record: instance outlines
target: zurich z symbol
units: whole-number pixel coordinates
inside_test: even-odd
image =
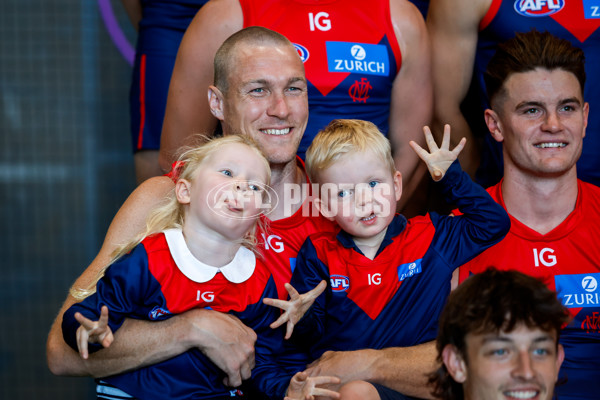
[[[330,281],[332,289],[332,291],[336,292],[340,292],[347,291],[350,285],[348,277],[341,275],[331,275],[330,277]]]
[[[550,15],[555,13],[561,10],[565,5],[565,0],[515,0],[514,7],[515,11],[521,15],[528,17],[541,17]]]

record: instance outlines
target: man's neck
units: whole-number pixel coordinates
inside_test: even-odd
[[[301,193],[300,197],[290,195],[292,188],[301,188],[306,181],[306,177],[305,173],[294,158],[292,161],[286,164],[271,164],[271,187],[276,195],[277,204],[273,210],[268,215],[269,219],[273,220],[277,220],[289,217],[292,215],[301,207],[306,195],[304,189],[296,193]]]
[[[574,209],[577,199],[578,192],[576,168],[558,177],[545,178],[526,176],[521,173],[512,173],[505,168],[505,174],[501,190],[508,213],[527,226],[541,234],[546,234],[562,223]]]

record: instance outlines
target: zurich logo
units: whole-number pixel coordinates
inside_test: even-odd
[[[307,61],[309,58],[310,54],[308,50],[304,46],[294,43],[294,47],[295,47],[303,63]]]
[[[514,8],[516,12],[523,16],[528,17],[539,17],[548,16],[562,10],[565,5],[565,0],[516,0],[514,4]]]
[[[598,287],[597,280],[592,276],[587,275],[589,276],[585,276],[582,280],[582,288],[588,292],[592,292],[596,290]]]

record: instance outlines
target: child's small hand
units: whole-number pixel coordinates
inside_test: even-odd
[[[321,295],[327,286],[326,281],[322,280],[314,289],[301,295],[288,283],[284,285],[290,296],[290,300],[289,301],[267,298],[263,299],[264,304],[280,308],[285,311],[277,320],[270,325],[271,329],[275,329],[287,322],[285,339],[289,339],[291,337],[295,324],[299,321],[312,305],[317,297]]]
[[[430,152],[428,152],[416,143],[414,141],[410,141],[409,143],[418,156],[425,162],[432,177],[436,181],[441,180],[450,166],[457,158],[466,143],[466,139],[462,138],[458,145],[453,150],[449,150],[450,138],[450,127],[447,123],[444,127],[444,133],[441,147],[438,148],[433,137],[429,127],[425,126],[423,129],[428,147]]]
[[[317,385],[328,384],[338,384],[341,382],[339,378],[332,376],[323,376],[309,377],[307,373],[303,372],[298,372],[293,377],[290,382],[287,393],[284,400],[314,400],[316,396],[320,396],[335,399],[340,399],[340,394],[335,391],[317,387]]]
[[[83,359],[87,359],[89,355],[88,350],[88,343],[101,343],[105,348],[110,346],[114,339],[112,331],[108,324],[108,308],[104,305],[101,310],[101,315],[98,321],[93,321],[85,317],[79,312],[75,313],[75,319],[81,324],[76,333],[77,341],[79,352]]]

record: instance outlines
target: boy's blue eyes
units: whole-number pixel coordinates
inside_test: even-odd
[[[340,190],[338,193],[338,197],[342,198],[348,196],[354,190],[348,189],[345,190]],[[378,185],[379,183],[378,181],[372,180],[374,181],[369,181],[368,184],[369,187],[372,188]]]
[[[232,172],[229,170],[223,170],[221,171],[224,175],[232,177],[230,176],[232,176]]]

